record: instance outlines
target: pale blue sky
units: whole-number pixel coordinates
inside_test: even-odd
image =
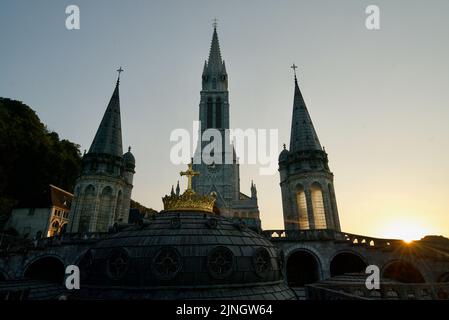
[[[124,147],[131,145],[137,161],[133,198],[147,206],[162,209],[161,198],[179,178],[180,166],[171,165],[169,159],[170,144],[169,135],[174,128],[191,128],[192,120],[197,120],[202,67],[208,53],[212,32],[211,20],[217,17],[220,43],[229,76],[231,128],[279,128],[279,147],[289,140],[293,96],[292,61],[298,65],[300,86],[321,141],[329,154],[330,166],[335,175],[335,187],[343,231],[377,236],[403,236],[405,228],[449,236],[449,150],[449,1],[135,1],[19,1],[0,0],[0,96],[21,100],[34,108],[50,129],[88,149],[113,90],[118,65],[125,69],[121,83],[122,124]],[[257,184],[263,228],[283,228],[279,175],[258,176],[258,165],[242,165],[241,170],[241,190],[248,193],[251,179]],[[65,6],[76,3],[81,9],[81,30],[69,31],[65,28]],[[369,32],[365,27],[365,7],[371,4],[380,6],[381,30]]]

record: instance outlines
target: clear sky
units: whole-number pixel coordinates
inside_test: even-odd
[[[0,96],[21,100],[36,110],[41,120],[62,137],[80,144],[82,149],[88,149],[113,90],[118,66],[122,65],[121,102],[124,149],[130,144],[137,161],[133,198],[147,206],[162,210],[162,198],[179,178],[179,171],[185,167],[170,164],[170,132],[176,128],[191,128],[192,120],[197,120],[202,67],[208,55],[212,33],[212,19],[217,17],[219,38],[229,77],[231,128],[279,128],[279,147],[289,141],[293,96],[293,78],[290,66],[294,61],[299,67],[298,76],[301,89],[319,137],[329,155],[330,167],[335,176],[335,187],[342,229],[347,232],[383,237],[414,238],[427,234],[449,235],[449,1],[266,1],[262,0],[228,1],[114,1],[110,0],[34,1],[0,0]],[[279,175],[259,176],[258,165],[241,165],[241,192],[249,193],[251,178],[257,183],[263,229],[283,228]],[[71,4],[79,5],[81,13],[81,29],[69,31],[65,27],[65,7]],[[370,3],[380,7],[380,30],[370,31],[365,28],[365,9]]]

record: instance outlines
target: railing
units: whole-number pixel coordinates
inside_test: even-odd
[[[76,243],[91,243],[105,238],[111,233],[103,232],[96,232],[92,233],[67,233],[50,237],[31,240],[5,234],[0,234],[0,254],[5,254],[14,252],[18,253],[26,251],[30,249],[35,249],[44,248],[50,246],[56,246],[65,244]]]
[[[36,240],[36,245],[40,246],[43,245],[57,245],[76,242],[94,242],[105,238],[111,234],[107,232],[91,232],[89,233],[67,233],[58,235],[51,237],[43,238]]]
[[[360,245],[374,247],[388,247],[403,243],[403,240],[391,239],[382,239],[341,232],[329,229],[316,229],[314,230],[267,230],[263,231],[263,235],[273,241],[306,241],[329,240],[345,242],[348,242],[354,245]]]
[[[449,283],[429,283],[425,284],[417,283],[410,284],[400,283],[380,283],[380,290],[368,290],[364,284],[330,284],[327,286],[323,286],[323,284],[314,284],[306,285],[307,299],[326,300],[357,299],[373,299],[396,300],[433,300],[437,299],[441,300],[445,300],[449,299]]]

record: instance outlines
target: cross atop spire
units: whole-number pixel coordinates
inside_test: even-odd
[[[119,69],[115,70],[118,72],[118,77],[117,82],[119,82],[121,73],[125,70],[123,69],[122,68],[120,65]]]
[[[216,29],[218,24],[218,20],[219,19],[215,18],[211,21],[213,21],[213,25],[214,29]]]
[[[296,71],[296,69],[299,67],[297,66],[293,63],[291,67],[293,69],[294,73],[295,80],[297,80]]]

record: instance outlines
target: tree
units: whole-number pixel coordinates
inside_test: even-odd
[[[42,202],[49,189],[49,184],[53,184],[72,193],[81,166],[81,154],[78,145],[66,140],[60,140],[57,133],[49,131],[31,108],[21,102],[5,98],[0,98],[0,226],[8,218],[12,208],[16,206],[26,207],[31,206],[37,206]]]

